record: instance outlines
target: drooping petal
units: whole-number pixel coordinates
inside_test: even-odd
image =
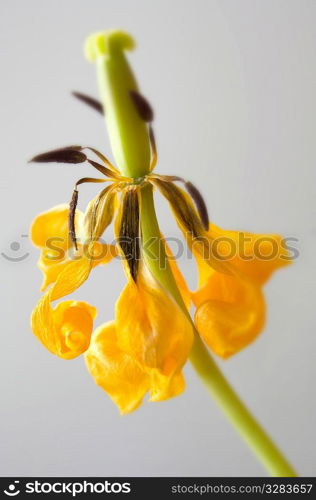
[[[115,245],[98,242],[94,242],[93,246],[83,245],[78,245],[78,252],[72,252],[72,248],[67,252],[63,258],[59,260],[54,257],[51,257],[49,251],[44,249],[41,254],[38,264],[39,269],[43,272],[44,279],[41,287],[41,291],[44,291],[51,283],[55,282],[59,275],[70,262],[75,259],[77,260],[81,258],[84,253],[90,254],[92,261],[92,269],[98,265],[104,265],[117,255],[117,249]]]
[[[61,261],[55,261],[50,258],[45,250],[43,250],[37,263],[38,267],[42,271],[43,275],[43,279],[40,291],[45,291],[49,285],[57,280],[58,276],[67,265],[69,263],[69,259],[65,256]]]
[[[199,288],[191,295],[197,310],[195,316],[195,320],[198,331],[212,350],[221,357],[226,358],[240,350],[254,340],[263,328],[265,319],[265,304],[261,287],[269,278],[274,271],[290,262],[288,251],[283,240],[279,235],[267,234],[256,234],[233,231],[224,231],[211,223],[207,236],[209,240],[212,255],[219,259],[221,263],[227,262],[231,274],[224,274],[217,271],[197,252],[195,252],[199,274]]]
[[[207,221],[201,222],[204,218],[202,214],[202,219],[193,203],[192,198],[182,189],[171,182],[166,180],[161,176],[151,178],[151,183],[159,189],[161,193],[168,201],[171,209],[175,217],[178,226],[182,232],[189,247],[192,252],[198,255],[208,262],[209,265],[220,272],[230,274],[230,265],[225,259],[221,259],[220,255],[214,255],[212,249],[212,236],[205,231],[204,224]]]
[[[168,398],[178,393],[183,386],[180,375],[181,370],[188,357],[192,345],[193,335],[191,323],[172,298],[158,283],[143,265],[137,277],[137,283],[130,279],[120,296],[116,305],[116,323],[118,343],[119,347],[139,363],[151,377],[151,397],[155,400]],[[178,383],[174,382],[176,376]]]
[[[69,204],[61,204],[39,215],[34,221],[32,225],[30,234],[32,242],[42,249],[38,265],[43,274],[44,279],[41,287],[41,291],[45,290],[51,283],[55,282],[58,276],[72,260],[79,260],[84,253],[90,252],[92,259],[92,268],[99,264],[103,265],[109,262],[117,253],[116,247],[99,241],[94,241],[93,245],[86,244],[86,228],[84,224],[84,215],[80,210],[76,210],[75,223],[78,240],[78,251],[75,250],[68,234],[68,224]],[[111,199],[112,202],[108,208],[110,213],[113,210],[115,202],[113,195]],[[111,223],[111,215],[109,215],[107,220]],[[106,227],[107,223],[103,221],[103,227]],[[99,216],[95,222],[99,223]]]
[[[111,398],[119,408],[122,414],[128,413],[136,409],[141,403],[144,395],[149,389],[149,377],[134,359],[120,348],[117,341],[117,334],[116,327],[114,322],[110,322],[97,328],[92,337],[91,343],[89,348],[85,355],[86,364],[89,372],[96,382]]]
[[[264,284],[270,277],[274,271],[291,263],[288,250],[285,242],[279,234],[258,234],[247,232],[223,230],[211,223],[208,234],[216,246],[216,250],[221,254],[223,258],[227,258],[233,265],[247,276],[259,284]]]
[[[61,271],[52,287],[45,293],[36,306],[32,314],[31,321],[32,330],[41,342],[52,352],[58,356],[66,359],[70,359],[79,355],[86,350],[89,345],[93,325],[92,320],[95,315],[95,309],[87,304],[70,301],[60,304],[54,309],[51,306],[51,302],[71,293],[81,286],[88,277],[92,267],[92,262],[90,258],[83,254],[78,260],[68,262]],[[71,313],[67,312],[72,306]]]
[[[197,308],[195,315],[195,323],[199,333],[210,348],[220,357],[227,358],[236,353],[253,341],[263,328],[265,319],[265,302],[259,286],[249,280],[234,276],[230,276],[213,271],[205,285],[192,296]]]
[[[150,383],[150,401],[155,402],[162,401],[181,394],[185,388],[185,383],[184,378],[182,372],[175,373],[172,377],[164,375],[158,370],[151,370],[150,375],[151,382]]]
[[[51,249],[54,250],[54,245],[58,249],[65,250],[73,246],[68,234],[68,222],[69,204],[60,204],[38,215],[33,222],[30,229],[30,238],[34,245],[43,248],[47,248],[47,244],[49,243]],[[76,214],[76,225],[81,225],[83,214],[78,210]]]
[[[86,351],[89,346],[93,327],[93,320],[96,315],[96,309],[85,302],[71,301],[64,301],[58,304],[54,310],[50,304],[50,298],[49,293],[43,296],[40,300],[32,313],[31,322],[32,329],[35,335],[48,350],[54,354],[64,359],[71,359],[76,357]]]
[[[116,184],[112,184],[103,189],[96,197],[89,202],[84,217],[84,230],[87,240],[93,240],[97,241],[102,235],[111,222],[113,218],[116,205],[116,195],[118,188]]]
[[[41,248],[41,254],[38,262],[38,266],[43,273],[44,279],[41,289],[45,289],[49,284],[56,280],[58,275],[64,267],[68,260],[69,254],[73,245],[68,233],[68,224],[69,204],[61,204],[50,209],[38,215],[34,220],[30,229],[30,237],[33,244]],[[83,215],[79,210],[76,211],[75,224],[79,232],[82,225]]]

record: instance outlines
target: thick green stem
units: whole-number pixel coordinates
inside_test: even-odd
[[[241,401],[216,364],[209,353],[195,329],[195,335],[190,357],[191,363],[211,394],[224,412],[226,416],[241,435],[254,453],[272,476],[295,477],[296,473],[277,447]],[[185,314],[192,320],[184,304],[166,257],[164,244],[161,238],[153,201],[152,186],[147,186],[141,190],[141,224],[144,249],[144,257],[147,265],[155,277],[173,296]]]

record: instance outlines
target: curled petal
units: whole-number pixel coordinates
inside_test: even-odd
[[[61,272],[58,276],[58,278],[48,293],[51,301],[57,300],[60,298],[73,292],[78,288],[85,282],[89,275],[92,268],[92,262],[90,258],[85,255],[82,255],[76,260],[68,262]]]
[[[87,240],[98,240],[112,221],[116,204],[116,194],[117,188],[115,184],[105,187],[94,199],[89,202],[84,218],[84,229]]]
[[[104,265],[117,255],[117,251],[116,246],[99,242],[95,242],[92,244],[83,246],[81,245],[78,246],[78,252],[72,255],[70,255],[71,250],[63,254],[63,257],[59,259],[53,256],[50,251],[46,250],[47,249],[42,250],[40,258],[38,262],[38,266],[43,273],[44,279],[41,287],[41,291],[44,291],[50,284],[55,282],[60,274],[73,259],[80,260],[85,253],[87,257],[91,256],[91,267],[93,268],[100,264],[100,265]]]
[[[175,302],[151,275],[144,265],[138,276],[137,285],[131,278],[120,296],[116,305],[116,322],[118,342],[119,347],[139,363],[152,377],[152,394],[159,393],[163,399],[173,396],[175,384],[173,378],[179,375],[183,366],[187,359],[191,348],[193,337],[192,327],[188,319]]]
[[[83,255],[80,259],[68,262],[62,269],[52,287],[44,295],[39,301],[32,314],[31,323],[32,329],[34,333],[43,344],[52,352],[58,356],[66,359],[70,359],[77,356],[86,350],[89,345],[92,328],[92,320],[95,314],[95,309],[87,304],[68,301],[58,305],[54,310],[51,306],[51,302],[71,293],[79,287],[88,277],[92,266],[91,259]],[[70,311],[70,306],[75,308]]]
[[[257,283],[262,285],[268,280],[274,271],[291,263],[289,253],[285,242],[279,234],[258,234],[246,232],[230,231],[221,229],[211,223],[208,234],[216,244],[217,250],[223,257],[228,259],[235,267]]]
[[[54,251],[54,247],[56,247],[54,255],[56,258],[61,254],[61,250],[65,250],[72,246],[72,243],[68,234],[68,224],[69,204],[62,204],[57,206],[56,206],[49,210],[38,215],[33,222],[30,229],[30,238],[34,245],[43,248],[50,248],[53,253]],[[83,214],[79,211],[77,211],[75,222],[77,226],[80,226],[82,222]]]
[[[43,291],[52,283],[56,281],[59,275],[67,265],[69,262],[68,258],[65,256],[60,260],[54,260],[49,257],[49,253],[47,256],[47,251],[43,250],[37,264],[39,268],[43,274],[43,281],[41,287],[41,291]]]
[[[95,308],[84,302],[70,301],[61,302],[54,310],[50,304],[49,295],[45,294],[40,300],[32,313],[31,322],[32,329],[35,335],[48,350],[59,357],[66,359],[71,359],[76,357],[83,353],[89,347],[91,335],[93,328],[93,320],[96,314]]]
[[[68,224],[69,204],[61,204],[41,214],[35,218],[31,226],[30,232],[31,242],[42,249],[40,258],[38,262],[38,266],[44,275],[44,281],[41,289],[44,290],[50,284],[55,281],[62,270],[66,267],[70,260],[70,253],[72,250],[73,244],[70,239],[68,233]],[[76,227],[79,234],[82,228],[83,216],[81,211],[77,210],[75,220]]]
[[[152,370],[150,374],[151,383],[150,384],[150,401],[155,402],[162,401],[176,396],[180,394],[184,391],[185,387],[185,383],[184,378],[182,372],[176,374],[171,378],[167,376],[161,374],[160,370]]]
[[[133,358],[118,347],[116,327],[114,322],[110,322],[97,328],[93,335],[90,346],[85,355],[86,364],[89,372],[99,386],[106,391],[113,401],[119,408],[122,414],[128,413],[134,410],[141,404],[143,397],[149,388],[149,377]]]
[[[265,305],[261,287],[270,277],[274,271],[290,262],[289,254],[284,242],[279,235],[267,234],[256,234],[223,230],[212,224],[207,234],[210,244],[212,254],[218,256],[221,262],[228,261],[230,268],[230,274],[224,274],[211,268],[198,252],[195,252],[199,273],[199,288],[191,295],[196,308],[195,320],[198,331],[212,350],[221,357],[226,358],[240,350],[254,340],[263,328],[265,319]]]
[[[265,319],[265,305],[263,296],[260,287],[247,280],[242,280],[235,277],[214,272],[208,281],[206,286],[194,295],[194,298],[197,308],[195,315],[195,323],[198,331],[209,347],[220,357],[226,358],[236,353],[254,340],[263,328]]]

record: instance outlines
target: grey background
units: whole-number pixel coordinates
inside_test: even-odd
[[[38,253],[24,237],[34,215],[68,199],[77,177],[92,174],[88,166],[28,166],[25,161],[36,152],[71,143],[91,144],[110,155],[109,145],[103,120],[68,95],[72,88],[96,95],[95,68],[86,62],[81,51],[84,38],[93,31],[122,26],[137,38],[139,48],[129,56],[143,91],[155,106],[160,172],[178,174],[193,180],[204,192],[213,220],[222,227],[261,232],[277,232],[297,238],[300,256],[292,267],[277,273],[265,288],[269,318],[264,333],[253,345],[229,361],[219,363],[239,393],[303,475],[315,475],[315,256],[316,216],[315,169],[316,152],[315,131],[315,46],[316,2],[307,0],[207,0],[140,1],[106,0],[57,2],[2,0],[0,21],[1,73],[1,251],[11,258],[30,255],[17,264],[0,257],[2,290],[1,305],[1,475],[192,475],[265,475],[264,470],[219,411],[188,364],[185,369],[188,390],[182,396],[163,403],[147,403],[131,416],[120,417],[110,399],[95,385],[86,370],[82,358],[66,362],[47,353],[29,331],[29,315],[38,298],[41,275],[36,266]],[[125,281],[118,261],[98,270],[75,295],[99,307],[98,324],[113,317],[114,303]],[[157,198],[159,215],[165,235],[179,236],[164,202]],[[193,262],[182,262],[182,267],[192,287],[196,278]],[[96,191],[96,186],[82,186],[81,208]],[[20,242],[20,251],[10,249],[11,242]]]

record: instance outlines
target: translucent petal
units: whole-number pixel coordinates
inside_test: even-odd
[[[31,322],[32,329],[35,335],[48,350],[59,357],[66,359],[71,359],[76,357],[83,353],[89,347],[93,326],[93,320],[96,315],[96,309],[85,302],[71,301],[60,302],[54,310],[50,305],[49,294],[45,294],[40,300],[32,313]]]
[[[161,400],[174,395],[176,385],[173,379],[179,376],[181,370],[189,355],[193,339],[193,330],[190,322],[171,297],[154,279],[147,269],[142,267],[136,284],[130,279],[120,296],[116,305],[116,323],[118,342],[120,348],[138,362],[151,377],[151,384],[152,394],[161,394]],[[153,396],[154,400],[160,396]]]
[[[194,301],[197,307],[195,315],[195,323],[199,333],[210,348],[220,357],[226,358],[237,352],[254,340],[263,328],[265,319],[265,305],[263,296],[259,286],[247,280],[242,280],[237,277],[221,274],[217,272],[213,272],[205,286],[195,294]]]
[[[90,346],[85,355],[86,364],[89,372],[96,382],[111,398],[119,408],[122,414],[130,412],[134,410],[141,404],[143,397],[149,388],[149,378],[145,371],[141,369],[136,361],[126,353],[122,351],[118,345],[116,329],[114,321],[100,326],[96,330],[93,335]]]

